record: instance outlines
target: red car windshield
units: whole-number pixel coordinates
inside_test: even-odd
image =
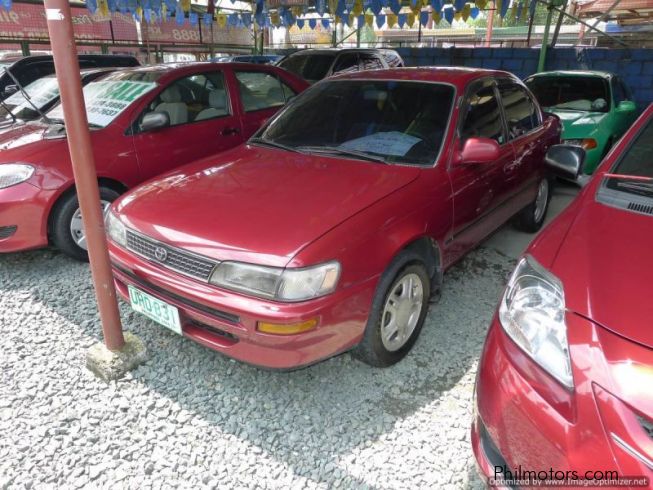
[[[452,86],[438,83],[396,81],[343,80],[322,82],[303,93],[294,101],[258,135],[258,140],[309,153],[331,153],[345,157],[365,156],[388,163],[398,163],[422,165],[433,165],[440,151],[446,132],[453,104],[455,91]]]
[[[653,197],[653,119],[649,121],[635,138],[630,146],[623,154],[611,170],[607,182],[607,187],[624,192],[628,192],[641,195],[648,197]]]

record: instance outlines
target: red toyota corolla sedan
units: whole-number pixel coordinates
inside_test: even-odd
[[[607,480],[613,481],[612,487],[649,488],[653,481],[653,111],[652,105],[614,148],[578,197],[529,247],[513,273],[488,334],[479,367],[476,389],[476,410],[472,431],[473,448],[481,473],[493,483],[507,485],[516,483],[499,481],[506,476],[526,480],[529,475],[535,480],[593,480],[604,487]]]
[[[242,143],[288,100],[308,86],[305,81],[277,67],[251,64],[192,63],[149,66],[123,70],[86,85],[84,92],[102,201],[105,208],[128,188],[186,163],[229,149]],[[0,253],[41,247],[51,243],[72,257],[83,260],[87,258],[85,236],[76,196],[61,106],[57,106],[40,121],[18,126],[0,134]]]
[[[511,217],[521,229],[536,231],[544,220],[551,191],[542,160],[547,148],[560,140],[560,120],[543,114],[523,83],[509,73],[463,69],[401,69],[363,72],[321,81],[296,98],[246,144],[216,157],[197,162],[144,185],[120,199],[106,218],[117,289],[137,309],[174,331],[235,358],[269,368],[297,368],[354,348],[356,356],[373,365],[386,366],[401,360],[415,342],[424,321],[431,292],[439,289],[445,269]]]

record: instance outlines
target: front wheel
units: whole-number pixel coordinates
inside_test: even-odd
[[[82,221],[81,213],[78,200],[76,193],[72,193],[66,197],[58,204],[53,212],[52,227],[52,240],[54,245],[65,254],[79,261],[87,261],[88,259],[86,236]],[[112,189],[105,187],[99,187],[103,215],[107,213],[112,202],[119,197],[119,193]]]
[[[375,296],[363,339],[353,352],[354,356],[367,364],[378,367],[387,367],[400,361],[411,349],[418,337],[426,317],[430,294],[430,280],[425,265],[417,254],[402,252],[383,275]]]
[[[539,231],[545,221],[550,201],[552,185],[551,181],[544,176],[538,184],[537,194],[534,201],[519,212],[514,218],[513,223],[518,230],[533,233]]]

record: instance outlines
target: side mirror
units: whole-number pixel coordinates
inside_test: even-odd
[[[461,154],[460,161],[461,164],[482,164],[494,162],[500,157],[500,148],[498,144],[495,140],[488,138],[470,138],[465,141]]]
[[[586,154],[585,150],[580,146],[561,144],[550,146],[545,156],[545,162],[554,175],[563,178],[571,180],[576,180],[582,170]]]
[[[3,93],[5,97],[7,97],[19,91],[17,85],[11,84],[6,86],[5,87]]]
[[[167,112],[152,112],[145,115],[142,120],[140,124],[140,131],[147,131],[164,128],[170,125],[170,120],[169,116]]]
[[[620,102],[616,108],[616,112],[619,113],[630,113],[635,111],[636,110],[636,106],[634,102],[625,100],[621,102]]]

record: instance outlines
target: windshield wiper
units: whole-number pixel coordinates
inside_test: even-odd
[[[387,160],[383,157],[374,155],[367,152],[350,149],[346,149],[338,147],[324,146],[301,146],[300,149],[311,153],[325,153],[345,156],[354,157],[353,158],[385,164],[389,164]]]
[[[616,185],[623,188],[634,191],[649,193],[653,193],[653,182],[639,181],[624,181],[622,182],[617,182]]]
[[[47,124],[51,124],[51,120],[42,112],[40,108],[35,105],[32,101],[31,98],[23,88],[22,86],[14,76],[11,72],[8,67],[4,67],[4,73],[7,73],[14,82],[16,86],[27,101],[42,118]]]
[[[280,143],[270,140],[259,137],[253,137],[255,138],[250,138],[249,143],[257,144],[262,146],[266,146],[270,147],[298,153],[305,153],[298,148],[293,147]]]

